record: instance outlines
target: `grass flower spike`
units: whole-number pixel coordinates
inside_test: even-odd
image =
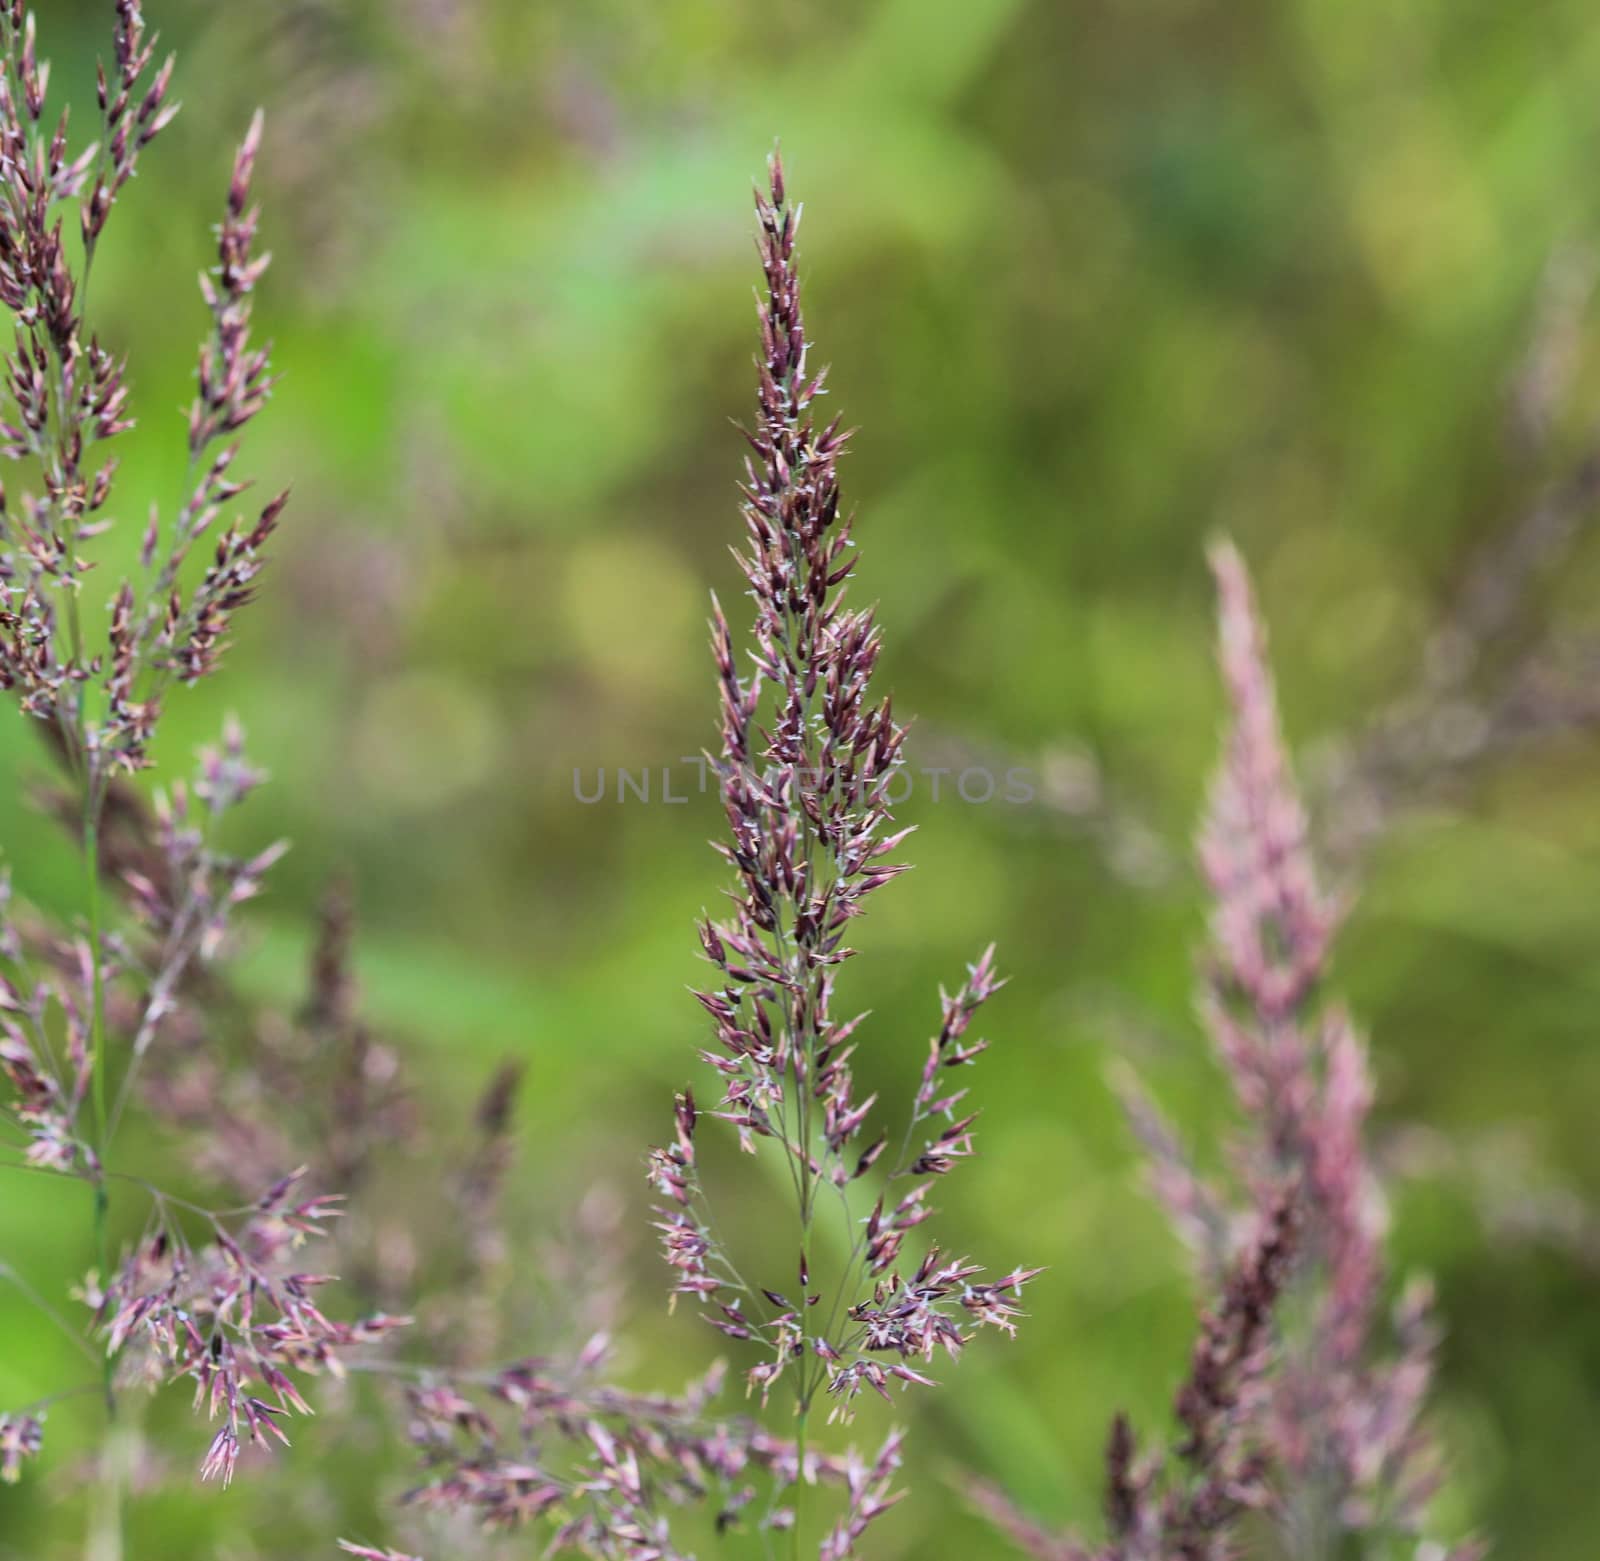
[[[836,471],[849,436],[817,413],[827,373],[810,365],[795,248],[800,208],[789,201],[780,160],[773,157],[769,192],[758,194],[758,405],[742,492],[747,546],[739,558],[755,610],[751,648],[743,657],[720,606],[712,619],[712,648],[722,696],[721,751],[715,758],[730,837],[716,847],[735,873],[732,914],[701,927],[702,948],[718,979],[697,996],[713,1022],[716,1045],[702,1054],[719,1079],[720,1099],[703,1114],[731,1124],[745,1150],[781,1155],[792,1189],[796,1255],[789,1272],[747,1284],[707,1213],[695,1149],[703,1111],[690,1091],[678,1097],[676,1142],[651,1157],[664,1243],[678,1293],[694,1297],[715,1329],[758,1352],[747,1378],[764,1403],[782,1385],[793,1401],[802,1470],[817,1400],[830,1399],[832,1417],[849,1417],[860,1393],[927,1385],[935,1356],[956,1356],[980,1326],[1015,1331],[1020,1289],[1038,1271],[1016,1268],[994,1275],[931,1244],[914,1258],[906,1247],[930,1216],[930,1186],[972,1152],[973,1117],[956,1076],[986,1048],[967,1033],[974,1014],[999,987],[990,950],[972,966],[962,988],[943,997],[940,1024],[912,1093],[897,1153],[875,1097],[860,1098],[850,1066],[866,1017],[840,1017],[835,993],[853,925],[873,895],[907,870],[893,858],[909,831],[893,827],[891,785],[903,762],[904,730],[871,688],[882,639],[872,611],[850,608],[844,591],[858,561]],[[817,1225],[824,1219],[840,1221],[848,1261],[825,1281],[814,1275]],[[829,1544],[842,1556],[885,1498],[872,1495]],[[878,1491],[894,1461],[886,1448],[862,1490]]]

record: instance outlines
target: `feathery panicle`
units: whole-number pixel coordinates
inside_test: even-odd
[[[1215,1294],[1176,1411],[1185,1436],[1173,1453],[1152,1463],[1138,1458],[1130,1426],[1117,1421],[1108,1453],[1109,1547],[1089,1553],[1099,1561],[1218,1561],[1231,1554],[1236,1519],[1254,1507],[1283,1530],[1290,1550],[1304,1532],[1419,1540],[1438,1465],[1419,1423],[1430,1377],[1433,1336],[1425,1290],[1413,1288],[1397,1316],[1398,1357],[1384,1357],[1378,1304],[1383,1284],[1381,1208],[1364,1141],[1372,1097],[1365,1045],[1345,1011],[1321,1000],[1341,908],[1317,880],[1304,811],[1281,732],[1263,633],[1244,563],[1224,544],[1211,555],[1219,596],[1219,656],[1229,712],[1223,755],[1200,834],[1198,856],[1213,902],[1201,1010],[1243,1118],[1231,1154],[1238,1185],[1225,1189],[1202,1177],[1166,1120],[1125,1069],[1113,1078],[1150,1165],[1155,1192],[1197,1260],[1203,1284]],[[1056,1542],[991,1491],[979,1500],[1032,1555],[1076,1554],[1069,1539]]]
[[[155,1232],[135,1248],[98,1298],[97,1316],[109,1356],[116,1358],[127,1382],[193,1379],[196,1409],[223,1420],[201,1466],[202,1477],[230,1483],[243,1445],[289,1444],[279,1421],[290,1413],[312,1413],[289,1373],[341,1372],[340,1351],[376,1340],[408,1320],[379,1315],[353,1325],[331,1321],[315,1303],[314,1293],[329,1277],[300,1271],[292,1260],[306,1238],[324,1236],[328,1220],[339,1214],[338,1199],[299,1195],[300,1171],[269,1187],[245,1219],[232,1224],[204,1214],[206,1241],[195,1247],[166,1202],[157,1204]]]
[[[1416,1424],[1427,1376],[1426,1352],[1415,1349],[1406,1364],[1373,1359],[1381,1279],[1381,1214],[1363,1139],[1372,1097],[1365,1046],[1343,1009],[1318,1004],[1338,917],[1317,879],[1306,838],[1305,817],[1284,750],[1262,632],[1244,563],[1230,546],[1212,554],[1220,601],[1220,653],[1233,722],[1202,837],[1201,854],[1216,905],[1205,1011],[1249,1128],[1238,1153],[1256,1187],[1292,1184],[1302,1205],[1307,1321],[1290,1332],[1265,1412],[1281,1471],[1285,1507],[1317,1510],[1325,1522],[1359,1531],[1417,1526],[1428,1489],[1414,1469],[1430,1463]],[[1396,1396],[1399,1377],[1416,1391]]]
[[[671,1518],[676,1509],[695,1505],[708,1510],[720,1534],[753,1519],[777,1530],[793,1527],[792,1508],[757,1502],[761,1483],[779,1492],[803,1480],[845,1492],[848,1511],[832,1541],[841,1559],[862,1529],[891,1505],[885,1486],[898,1462],[895,1438],[872,1464],[803,1451],[748,1418],[719,1418],[714,1408],[724,1389],[720,1367],[677,1395],[641,1394],[611,1386],[599,1375],[609,1355],[609,1340],[597,1335],[570,1363],[534,1358],[480,1377],[454,1382],[430,1372],[410,1391],[408,1435],[421,1456],[425,1477],[404,1499],[417,1510],[465,1512],[491,1532],[516,1531],[541,1522],[550,1530],[552,1552],[572,1550],[617,1561],[678,1557]]]
[[[231,614],[250,600],[263,546],[277,524],[285,499],[272,499],[252,521],[224,531],[209,571],[186,600],[179,586],[183,563],[222,512],[247,486],[230,475],[238,443],[215,449],[259,412],[271,388],[268,354],[249,340],[251,297],[268,260],[253,253],[257,214],[249,208],[249,185],[262,130],[258,113],[236,158],[219,235],[218,267],[200,283],[214,323],[200,360],[200,390],[190,417],[189,455],[198,479],[165,538],[153,513],[142,542],[143,582],[125,581],[111,595],[105,651],[94,651],[82,597],[92,563],[81,549],[107,529],[117,462],[100,451],[131,427],[124,365],[86,329],[82,313],[83,287],[114,202],[134,173],[139,155],[172,120],[170,58],[145,84],[154,49],[136,0],[117,0],[113,66],[101,69],[99,91],[104,138],[75,157],[68,154],[65,117],[49,137],[40,126],[49,70],[36,59],[33,18],[0,11],[0,168],[0,298],[17,322],[16,344],[5,365],[11,412],[0,420],[0,455],[38,467],[43,491],[0,498],[0,686],[18,693],[23,711],[52,723],[96,810],[114,773],[144,767],[166,689],[172,681],[191,683],[216,667]],[[64,244],[63,213],[75,210],[84,245],[84,264],[75,275]]]
[[[848,436],[818,412],[826,374],[811,365],[794,245],[800,216],[775,156],[768,191],[758,193],[758,403],[742,489],[746,547],[739,559],[755,609],[752,646],[745,659],[719,606],[710,630],[721,695],[720,789],[731,837],[717,848],[735,872],[731,914],[701,927],[701,945],[719,980],[696,996],[712,1020],[717,1046],[701,1054],[721,1080],[722,1100],[706,1113],[689,1090],[677,1097],[675,1142],[651,1154],[650,1177],[660,1197],[659,1226],[678,1295],[694,1297],[715,1329],[764,1353],[747,1377],[764,1404],[781,1380],[791,1383],[803,1446],[812,1401],[823,1390],[846,1419],[859,1393],[931,1383],[923,1368],[939,1353],[956,1356],[979,1326],[1014,1331],[1020,1288],[1038,1272],[1019,1268],[986,1283],[979,1266],[929,1247],[902,1267],[904,1244],[930,1215],[929,1186],[972,1154],[974,1119],[950,1073],[975,1061],[987,1044],[968,1035],[974,1014],[1001,985],[988,950],[955,994],[942,994],[941,1022],[914,1090],[899,1154],[886,1158],[888,1130],[874,1126],[877,1097],[859,1098],[850,1066],[866,1015],[840,1020],[835,1011],[837,973],[854,952],[846,939],[870,896],[907,869],[892,859],[909,831],[894,830],[889,789],[903,761],[904,730],[871,688],[882,639],[872,611],[851,609],[844,590],[857,562],[836,470]],[[699,1175],[695,1136],[705,1114],[732,1124],[747,1152],[769,1144],[785,1160],[794,1192],[798,1261],[790,1275],[748,1285],[710,1220]],[[851,1258],[831,1294],[811,1279],[812,1230],[823,1192],[840,1197]],[[882,1509],[887,1455],[864,1482],[827,1553],[846,1555],[860,1526]],[[850,1201],[858,1182],[879,1188],[859,1231]]]
[[[1429,1375],[1431,1333],[1420,1293],[1414,1293],[1399,1359],[1384,1359],[1378,1303],[1383,1281],[1381,1202],[1364,1143],[1372,1092],[1365,1044],[1342,1007],[1321,1001],[1340,909],[1318,882],[1307,839],[1306,821],[1281,734],[1262,630],[1245,566],[1234,548],[1222,544],[1212,556],[1219,594],[1220,655],[1232,721],[1201,839],[1201,860],[1216,904],[1203,1010],[1246,1123],[1235,1154],[1245,1176],[1247,1209],[1287,1188],[1296,1201],[1302,1260],[1293,1289],[1296,1305],[1259,1411],[1264,1443],[1273,1451],[1274,1506],[1286,1522],[1311,1522],[1366,1535],[1419,1532],[1436,1465],[1418,1423]]]
[[[167,689],[215,669],[232,614],[248,602],[284,498],[223,530],[203,578],[186,590],[183,564],[247,485],[231,476],[239,432],[263,406],[272,386],[267,352],[249,334],[253,294],[268,262],[256,253],[250,185],[263,125],[257,114],[237,155],[228,187],[214,272],[200,280],[211,318],[188,435],[191,487],[165,535],[154,511],[143,537],[140,577],[110,588],[104,611],[85,593],[94,565],[90,544],[108,529],[118,461],[107,450],[131,425],[124,363],[90,330],[83,315],[89,274],[110,215],[145,150],[173,120],[171,58],[158,67],[138,0],[114,0],[113,57],[97,76],[102,139],[73,153],[64,112],[52,127],[46,111],[50,74],[20,0],[0,2],[0,300],[15,325],[0,390],[0,457],[23,466],[29,487],[0,495],[0,685],[39,723],[66,776],[57,807],[82,844],[82,924],[62,932],[36,917],[24,934],[11,916],[9,880],[0,891],[0,1071],[12,1088],[0,1111],[24,1137],[26,1164],[90,1182],[99,1266],[85,1290],[105,1346],[104,1401],[135,1385],[193,1376],[198,1400],[224,1419],[202,1469],[228,1483],[242,1443],[288,1440],[278,1421],[309,1408],[288,1373],[339,1369],[339,1352],[384,1334],[394,1319],[333,1323],[311,1299],[320,1277],[298,1271],[286,1258],[333,1211],[327,1199],[295,1193],[299,1174],[281,1178],[243,1218],[215,1216],[107,1163],[144,1059],[177,1013],[195,969],[218,955],[237,907],[256,894],[282,846],[239,859],[218,848],[217,824],[260,783],[235,724],[201,757],[197,774],[146,803],[125,777],[145,767]],[[120,1195],[152,1200],[144,1236],[118,1263],[108,1236],[113,1177]],[[0,1467],[8,1479],[38,1444],[36,1417],[6,1417]],[[126,928],[102,916],[102,880],[119,887]],[[204,1222],[204,1239],[192,1245],[175,1211]],[[82,239],[82,261],[74,266],[68,234]],[[212,1102],[217,1137],[226,1113]]]

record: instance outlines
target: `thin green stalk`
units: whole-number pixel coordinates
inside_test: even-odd
[[[802,1533],[806,1492],[805,1467],[807,1452],[809,1405],[806,1399],[802,1399],[797,1418],[796,1446],[797,1452],[797,1474],[794,1507],[794,1519],[791,1529],[791,1552],[793,1561],[801,1561],[802,1551]]]
[[[796,1421],[797,1464],[793,1523],[790,1532],[792,1561],[801,1561],[806,1499],[805,1469],[812,1390],[805,1290],[809,1287],[811,1233],[814,1198],[811,1167],[812,1050],[791,1012],[789,1025],[796,1098],[796,1136],[799,1158],[797,1187],[800,1223],[800,1274],[801,1292],[797,1309],[799,1336]],[[780,953],[796,985],[799,979],[799,955],[790,956],[780,921],[776,934]]]
[[[104,1162],[107,1125],[107,1065],[105,1035],[105,998],[101,938],[99,823],[98,799],[92,775],[86,779],[83,849],[85,868],[85,896],[92,974],[92,996],[90,1040],[96,1162],[94,1170],[94,1225],[97,1256],[102,1284],[110,1279],[109,1196]],[[108,1355],[104,1365],[104,1389],[108,1416],[114,1419],[116,1410],[113,1363]]]
[[[92,987],[90,1045],[94,1117],[93,1220],[96,1254],[102,1284],[110,1278],[109,1196],[104,1167],[108,1121],[106,1072],[105,1009],[100,904],[99,795],[88,739],[90,725],[87,687],[78,691],[75,726],[75,756],[84,790],[83,840],[85,914],[88,925]],[[50,347],[52,397],[59,425],[58,438],[49,460],[56,490],[64,493],[65,449],[73,421],[65,393],[65,362],[53,342]],[[86,664],[77,578],[69,576],[66,603],[70,658],[80,668]],[[69,568],[75,567],[78,517],[61,499]],[[114,1365],[108,1355],[103,1366],[103,1387],[108,1418],[115,1421]],[[120,1520],[120,1486],[114,1500]],[[97,1519],[97,1534],[104,1524]]]
[[[92,766],[86,762],[83,843],[86,911],[90,941],[92,977],[91,1045],[96,1163],[94,1169],[94,1226],[98,1265],[102,1285],[110,1280],[109,1191],[104,1159],[107,1143],[107,1073],[105,1007],[100,904],[99,803]],[[87,1547],[87,1561],[123,1561],[122,1512],[125,1467],[130,1455],[118,1423],[114,1362],[108,1352],[102,1363],[102,1385],[109,1430],[101,1449],[99,1479]]]
[[[809,1417],[813,1393],[806,1319],[808,1310],[803,1288],[798,1307],[800,1335],[797,1392],[796,1425],[797,1464],[793,1524],[791,1530],[791,1548],[794,1561],[800,1561],[807,1488],[805,1469],[807,1453]],[[811,1221],[809,1205],[809,1176],[802,1172],[808,1185],[802,1193],[801,1251],[802,1270],[809,1274],[811,1235]],[[809,1159],[809,1139],[803,1137],[803,1162]]]
[[[100,1451],[98,1484],[85,1548],[85,1561],[124,1561],[122,1508],[123,1494],[138,1448],[138,1430],[131,1425],[112,1428]]]
[[[99,821],[91,785],[86,801],[83,837],[83,855],[85,867],[85,900],[91,949],[92,983],[91,1046],[96,1148],[98,1152],[103,1144],[108,1117],[104,1038],[104,990],[101,948],[99,845]]]

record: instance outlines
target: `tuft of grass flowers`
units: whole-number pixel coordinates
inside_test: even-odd
[[[974,1120],[956,1077],[988,1044],[966,1036],[974,1013],[1000,988],[989,949],[954,994],[941,994],[941,1022],[911,1093],[897,1150],[874,1097],[858,1098],[850,1065],[868,1016],[839,1017],[834,998],[854,924],[872,895],[907,870],[892,859],[910,831],[894,829],[890,798],[905,734],[871,686],[881,642],[873,611],[850,608],[845,593],[858,561],[836,471],[849,435],[817,413],[827,373],[810,367],[795,248],[801,208],[789,201],[780,158],[773,156],[768,193],[758,193],[758,405],[742,491],[747,550],[738,558],[754,607],[753,644],[744,658],[719,605],[711,629],[721,693],[721,749],[713,758],[731,837],[716,847],[735,874],[731,914],[701,927],[702,947],[719,980],[695,995],[712,1019],[717,1046],[701,1055],[717,1075],[722,1100],[707,1114],[733,1126],[746,1152],[776,1151],[792,1185],[795,1258],[791,1272],[747,1282],[705,1202],[694,1143],[702,1114],[691,1091],[678,1096],[676,1142],[651,1156],[663,1240],[678,1292],[702,1303],[711,1326],[762,1355],[746,1376],[765,1407],[782,1382],[793,1400],[798,1466],[794,1505],[772,1514],[803,1554],[812,1419],[820,1398],[832,1401],[830,1418],[849,1417],[860,1393],[933,1384],[926,1370],[939,1354],[954,1359],[978,1327],[1014,1332],[1021,1288],[1040,1271],[1015,1267],[990,1280],[981,1266],[927,1242],[914,1258],[906,1244],[930,1216],[930,1187],[972,1153]],[[827,1538],[823,1556],[845,1556],[888,1498],[876,1494]],[[819,1222],[837,1220],[845,1263],[826,1278],[815,1272]],[[869,1484],[886,1490],[892,1440]]]
[[[1125,1419],[1115,1420],[1107,1456],[1107,1541],[1094,1548],[1034,1525],[994,1487],[978,1487],[975,1499],[1024,1549],[1037,1556],[1105,1561],[1224,1561],[1247,1532],[1272,1531],[1276,1553],[1301,1561],[1333,1561],[1357,1544],[1364,1555],[1471,1561],[1484,1553],[1475,1542],[1449,1549],[1426,1536],[1427,1509],[1441,1466],[1422,1423],[1435,1337],[1426,1285],[1409,1286],[1384,1326],[1383,1199],[1364,1141],[1372,1094],[1365,1044],[1346,1010],[1323,997],[1343,904],[1320,884],[1309,843],[1309,827],[1283,740],[1262,627],[1243,560],[1229,544],[1211,554],[1219,599],[1219,660],[1231,718],[1199,838],[1199,860],[1213,905],[1200,999],[1200,1011],[1243,1123],[1227,1152],[1232,1174],[1225,1186],[1206,1177],[1131,1074],[1118,1077],[1131,1125],[1147,1153],[1151,1187],[1194,1258],[1206,1308],[1191,1370],[1174,1403],[1181,1439],[1170,1452],[1143,1458]]]
[[[280,847],[240,860],[217,845],[218,825],[260,782],[234,726],[195,772],[146,803],[127,778],[145,768],[166,699],[217,670],[233,615],[248,603],[286,499],[280,494],[237,521],[225,518],[250,485],[234,473],[241,433],[265,405],[273,385],[269,351],[251,334],[255,290],[269,262],[258,250],[251,182],[263,126],[257,113],[238,151],[227,187],[214,266],[200,281],[208,321],[187,428],[188,477],[172,514],[149,513],[134,577],[98,588],[92,546],[112,525],[117,439],[131,427],[126,365],[90,326],[86,312],[96,247],[141,158],[178,111],[169,98],[173,59],[154,68],[156,44],[136,0],[115,0],[110,60],[98,71],[98,140],[77,148],[49,106],[49,69],[20,0],[0,5],[0,300],[13,318],[14,344],[6,358],[0,453],[18,473],[0,492],[0,684],[47,736],[64,776],[53,805],[70,824],[82,854],[82,894],[76,924],[58,928],[0,887],[0,1066],[13,1091],[3,1110],[6,1170],[76,1179],[86,1187],[99,1262],[82,1287],[87,1317],[73,1324],[9,1262],[0,1275],[75,1336],[99,1373],[95,1383],[65,1388],[0,1416],[0,1476],[16,1479],[21,1461],[40,1452],[46,1410],[62,1398],[92,1391],[103,1400],[107,1425],[130,1422],[126,1400],[159,1383],[184,1383],[216,1429],[200,1473],[229,1482],[243,1446],[288,1442],[282,1421],[311,1411],[297,1378],[338,1368],[341,1351],[380,1336],[394,1320],[332,1321],[315,1301],[321,1276],[304,1270],[298,1250],[339,1212],[336,1200],[306,1188],[301,1171],[281,1164],[242,1206],[208,1209],[157,1187],[118,1151],[118,1129],[139,1098],[143,1064],[167,1035],[181,989],[223,947],[233,910],[256,894]],[[120,1469],[108,1451],[100,1459],[102,1496],[92,1520],[92,1553],[120,1556]],[[143,1232],[120,1252],[111,1237],[114,1218]]]

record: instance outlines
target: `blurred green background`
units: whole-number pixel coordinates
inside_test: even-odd
[[[1507,429],[1551,274],[1600,238],[1600,15],[1583,0],[1081,0],[655,0],[281,0],[256,6],[149,0],[148,18],[180,52],[181,115],[117,208],[91,304],[104,337],[129,354],[138,415],[118,493],[124,533],[182,481],[182,406],[204,317],[194,292],[234,142],[258,101],[269,113],[259,186],[275,262],[258,307],[287,377],[244,463],[296,492],[267,583],[219,680],[172,702],[160,756],[169,774],[235,710],[274,780],[241,817],[239,843],[295,842],[249,922],[248,979],[264,997],[293,1005],[314,904],[332,870],[353,876],[367,1012],[404,1038],[423,1092],[448,1120],[506,1056],[529,1063],[511,1230],[528,1263],[593,1180],[624,1198],[630,1381],[675,1386],[716,1352],[690,1315],[667,1320],[640,1165],[702,1043],[693,919],[720,894],[716,808],[682,760],[712,740],[716,697],[702,629],[709,590],[735,600],[737,434],[753,388],[749,187],[776,137],[801,199],[811,334],[858,440],[844,476],[861,509],[859,592],[879,602],[897,711],[915,716],[912,765],[1026,765],[1041,781],[1032,807],[914,795],[916,876],[877,898],[845,1003],[875,1011],[861,1072],[888,1091],[910,1076],[936,1018],[937,989],[994,938],[1014,983],[986,1015],[981,1157],[939,1188],[948,1244],[995,1262],[1047,1263],[1022,1338],[977,1345],[937,1393],[906,1401],[916,1496],[875,1532],[882,1558],[1003,1554],[947,1485],[956,1466],[998,1476],[1049,1519],[1097,1524],[1100,1443],[1114,1408],[1159,1427],[1193,1326],[1188,1282],[1103,1080],[1109,1058],[1126,1054],[1203,1145],[1226,1127],[1226,1101],[1189,1008],[1203,912],[1186,853],[1219,730],[1203,542],[1226,529],[1256,567],[1293,736],[1306,745],[1356,728],[1408,688],[1470,559],[1582,456],[1600,405],[1600,339],[1575,310],[1554,343],[1569,373],[1533,442]],[[1587,1209],[1599,1196],[1600,749],[1578,728],[1491,764],[1401,818],[1365,859],[1338,978],[1372,1037],[1393,1186],[1395,1270],[1434,1273],[1446,1327],[1435,1419],[1456,1471],[1440,1527],[1482,1526],[1510,1557],[1590,1561],[1600,1526],[1600,1264]],[[226,1494],[188,1480],[205,1433],[175,1418],[176,1463],[131,1508],[130,1557],[325,1555],[338,1532],[378,1538],[406,1458],[329,1422]],[[22,892],[62,912],[76,904],[70,855],[24,800],[41,752],[19,719],[0,726],[0,834]],[[0,1494],[0,1555],[79,1554],[81,1423],[64,1407],[40,1478]],[[16,1264],[56,1291],[91,1262],[80,1197],[5,1187]],[[46,1393],[82,1368],[29,1310],[0,1294],[0,1405]],[[50,0],[40,37],[87,130],[110,3]],[[1600,554],[1579,535],[1532,611],[1569,645],[1596,631]],[[672,770],[686,806],[615,802],[616,768]],[[718,1196],[754,1223],[770,1188],[732,1164]],[[587,807],[573,793],[605,768],[611,795]],[[434,1535],[432,1561],[475,1551]]]

